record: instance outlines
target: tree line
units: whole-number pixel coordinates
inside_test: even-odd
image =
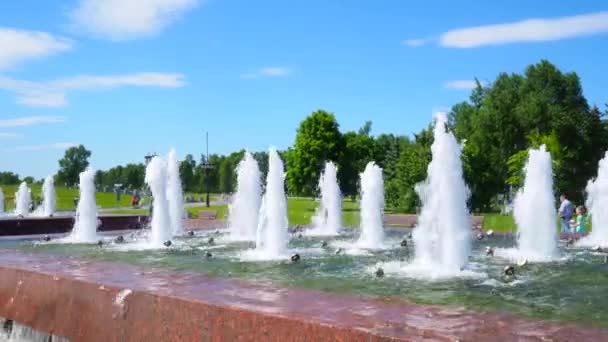
[[[471,191],[469,206],[473,211],[491,211],[497,209],[497,199],[516,190],[522,183],[522,170],[527,159],[527,149],[545,144],[552,155],[556,192],[566,192],[576,201],[582,201],[585,183],[595,175],[598,162],[608,148],[608,124],[606,120],[607,111],[589,105],[583,93],[579,77],[573,72],[563,72],[549,62],[544,60],[527,67],[523,73],[500,73],[493,82],[486,85],[478,81],[468,100],[454,105],[449,112],[449,128],[464,145],[462,157],[465,179]],[[280,153],[286,165],[286,189],[290,195],[316,196],[319,176],[326,161],[334,161],[338,166],[338,178],[343,195],[355,197],[358,193],[360,173],[368,162],[373,161],[383,169],[386,206],[394,211],[413,212],[420,203],[414,186],[426,178],[426,169],[431,159],[432,123],[414,135],[372,134],[372,121],[365,122],[359,130],[342,132],[334,114],[324,110],[317,110],[304,119],[297,129],[293,145]],[[242,149],[227,155],[213,154],[207,159],[205,155],[188,155],[180,163],[180,173],[184,190],[190,192],[231,193],[236,187],[236,168],[244,153]],[[143,163],[133,163],[97,171],[95,181],[98,186],[119,184],[136,190],[144,186],[145,167]],[[56,177],[56,184],[77,185],[79,172],[86,169],[91,152],[81,145],[67,150],[64,157],[59,161],[60,169]],[[265,178],[268,168],[267,151],[253,153]],[[9,172],[0,172],[0,184],[14,184],[20,177]]]

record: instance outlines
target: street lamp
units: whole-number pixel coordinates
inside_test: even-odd
[[[215,166],[209,162],[208,140],[208,132],[206,132],[206,157],[204,157],[204,160],[201,166],[205,171],[206,196],[206,207],[210,207],[210,194],[209,173],[209,169],[211,169]]]

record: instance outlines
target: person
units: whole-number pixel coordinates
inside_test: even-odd
[[[586,208],[581,205],[576,208],[576,213],[577,215],[576,220],[572,220],[571,229],[572,227],[573,232],[578,233],[584,233],[585,231],[586,215]]]
[[[562,194],[560,197],[561,204],[558,211],[558,214],[562,220],[562,233],[566,233],[570,231],[570,221],[573,215],[574,210],[573,205],[567,198],[566,194]]]

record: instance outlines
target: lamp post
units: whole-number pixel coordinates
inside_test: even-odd
[[[205,171],[206,196],[206,207],[210,207],[210,193],[209,174],[209,169],[213,169],[213,163],[212,165],[209,161],[208,140],[208,132],[206,132],[206,155],[203,162],[201,166]]]

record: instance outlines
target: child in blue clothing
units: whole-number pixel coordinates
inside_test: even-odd
[[[585,231],[586,215],[586,208],[583,206],[578,206],[576,209],[576,220],[572,220],[571,227],[573,232],[578,233],[584,233]]]

